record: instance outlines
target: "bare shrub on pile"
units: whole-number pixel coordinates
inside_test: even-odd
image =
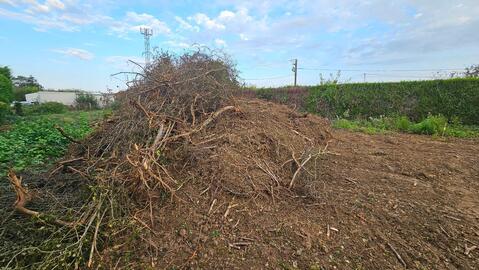
[[[155,189],[159,187],[173,193],[178,183],[169,172],[164,163],[172,157],[168,153],[195,133],[205,128],[213,120],[226,111],[234,109],[234,106],[224,106],[231,98],[233,93],[238,87],[237,72],[233,64],[226,56],[209,51],[198,51],[178,56],[167,53],[160,54],[152,65],[144,69],[144,73],[138,75],[137,79],[133,81],[128,91],[119,96],[120,108],[115,117],[87,143],[87,158],[88,166],[85,173],[90,174],[96,170],[96,178],[100,180],[110,180],[123,183],[135,191]],[[100,174],[105,171],[105,175]]]

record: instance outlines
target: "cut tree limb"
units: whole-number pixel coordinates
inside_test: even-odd
[[[25,215],[39,218],[45,214],[28,209],[25,206],[31,198],[28,192],[22,185],[21,181],[22,179],[17,176],[14,171],[10,169],[8,173],[8,177],[16,193],[17,197],[14,206],[15,210]],[[62,226],[73,227],[79,224],[77,222],[68,222],[58,219],[52,219],[52,223]]]

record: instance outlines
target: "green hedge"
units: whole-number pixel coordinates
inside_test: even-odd
[[[406,116],[412,120],[418,122],[424,120],[430,115],[442,115],[451,120],[458,121],[464,124],[479,124],[479,78],[466,78],[442,80],[397,82],[393,83],[363,83],[335,84],[305,87],[245,89],[240,94],[249,97],[255,97],[288,104],[300,109],[332,118],[340,117],[354,119],[364,119],[369,117],[392,116]]]
[[[354,118],[376,117],[383,116],[405,115],[415,121],[424,120],[429,114],[442,115],[450,119],[457,119],[466,124],[479,124],[479,79],[475,78],[459,79],[424,81],[416,81],[392,83],[364,83],[329,85],[310,87],[305,108],[311,112],[316,112],[328,116],[348,116]]]

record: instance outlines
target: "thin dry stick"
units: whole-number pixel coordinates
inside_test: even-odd
[[[194,107],[199,96],[198,93],[195,97],[195,98],[192,104],[191,103],[190,111],[192,118],[192,126],[195,126],[196,122],[195,112]]]
[[[295,180],[298,175],[300,171],[305,165],[313,156],[310,154],[300,165],[294,174],[291,181],[290,180],[289,189],[291,189],[294,184]]]
[[[227,209],[224,214],[224,218],[228,218],[227,217],[229,214],[231,209],[238,206],[240,204],[233,204],[234,200],[234,197],[233,199],[229,204],[227,208]]]
[[[393,246],[388,242],[387,244],[388,246],[393,252],[397,258],[404,267],[405,268],[407,268],[407,266],[404,260],[403,259]]]
[[[213,200],[208,212],[208,215],[210,215],[217,200],[218,199],[215,199]]]
[[[106,208],[100,218],[100,216],[98,212],[98,216],[94,234],[92,243],[90,251],[88,263],[87,264],[88,268],[90,268],[92,266],[93,262],[93,254],[95,250],[96,249],[97,249],[96,245],[97,241],[98,233],[101,222],[103,218],[106,213],[107,209]]]

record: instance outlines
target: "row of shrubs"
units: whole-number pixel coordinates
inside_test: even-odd
[[[7,103],[0,104],[0,125],[6,119],[10,117],[17,116],[41,115],[52,114],[61,114],[67,112],[73,108],[58,102],[45,102],[45,103],[29,105],[25,106],[20,103],[14,103],[13,107],[10,107]],[[85,108],[75,108],[80,110],[91,109],[89,108]],[[96,109],[99,107],[91,108],[92,109]]]
[[[422,121],[430,115],[441,115],[448,119],[456,119],[465,124],[479,124],[479,78],[463,78],[457,79],[422,81],[415,81],[388,83],[364,83],[330,84],[316,86],[295,88],[291,87],[254,89],[245,89],[241,94],[293,105],[302,110],[322,115],[331,118],[366,119],[370,117],[392,116],[403,115],[416,122]]]

